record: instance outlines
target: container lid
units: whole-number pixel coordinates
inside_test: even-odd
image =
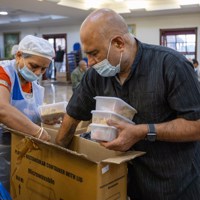
[[[91,112],[92,114],[95,113],[110,114],[114,115],[129,123],[134,124],[136,124],[134,122],[119,114],[111,111],[96,110],[92,110]]]
[[[67,106],[68,102],[66,101],[62,101],[64,102],[59,102],[48,104],[44,104],[39,106],[39,108],[48,107],[52,106],[52,107],[60,105],[64,105]]]
[[[131,106],[123,100],[117,97],[113,97],[103,96],[98,96],[94,97],[95,100],[100,99],[106,99],[119,101],[126,105],[128,107],[136,113],[137,113],[137,110]]]
[[[114,129],[112,130],[116,130],[118,129],[113,126],[111,126],[105,125],[92,123],[88,126],[94,127],[107,128]]]

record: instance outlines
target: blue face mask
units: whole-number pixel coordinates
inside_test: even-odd
[[[122,52],[121,54],[119,64],[116,66],[111,65],[109,61],[108,62],[109,51],[110,53],[111,44],[112,40],[109,45],[107,56],[107,58],[96,64],[92,66],[97,72],[100,75],[104,77],[110,77],[114,76],[118,73],[120,72],[120,68],[122,56]]]
[[[35,81],[36,80],[41,79],[39,78],[43,75],[42,74],[39,76],[35,75],[25,64],[24,62],[24,67],[20,69],[18,69],[19,72],[26,81],[31,82]]]

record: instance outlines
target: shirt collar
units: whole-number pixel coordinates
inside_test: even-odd
[[[142,55],[142,44],[139,40],[135,38],[136,42],[137,42],[138,50],[135,57],[134,61],[133,61],[131,73],[132,75],[134,73],[141,59]]]

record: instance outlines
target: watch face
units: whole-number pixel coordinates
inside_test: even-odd
[[[147,135],[147,139],[150,141],[155,141],[156,139],[156,133],[154,132],[152,133],[148,133]]]

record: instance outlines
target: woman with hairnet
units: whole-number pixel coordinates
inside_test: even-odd
[[[40,117],[38,111],[38,106],[43,103],[44,92],[44,88],[39,85],[38,81],[45,72],[49,66],[55,54],[54,50],[52,46],[47,40],[37,37],[29,35],[24,37],[19,44],[15,59],[9,62],[5,62],[5,65],[0,66],[0,122],[8,127],[31,135],[37,137],[40,135],[40,139],[46,140],[50,139],[47,133],[44,129],[41,135],[40,133],[40,126],[36,125],[40,123]]]
[[[39,85],[38,81],[52,62],[52,58],[56,55],[52,46],[47,40],[37,37],[30,35],[28,35],[21,40],[18,47],[18,51],[16,52],[15,59],[6,61],[0,63],[0,123],[12,129],[22,132],[46,141],[50,140],[50,136],[48,134],[44,129],[39,126],[40,122],[40,118],[38,110],[38,106],[42,105],[43,101],[44,93],[44,88]],[[2,144],[8,134],[0,133],[0,144]],[[1,180],[1,174],[0,176],[0,182]]]

